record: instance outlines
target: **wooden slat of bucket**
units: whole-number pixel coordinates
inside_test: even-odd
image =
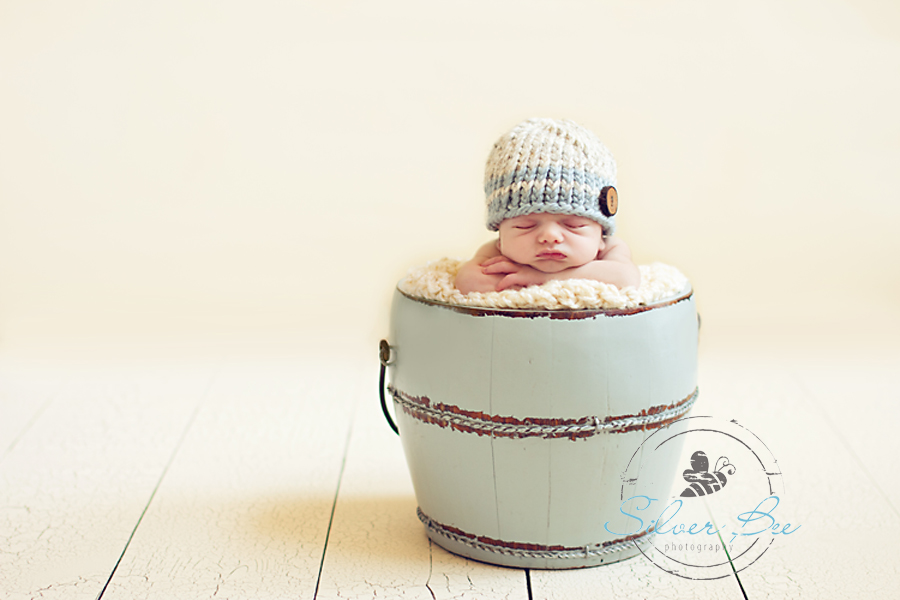
[[[554,398],[567,387],[560,385],[560,380],[566,377],[568,369],[564,369],[565,360],[553,361],[558,351],[552,335],[553,327],[561,325],[546,318],[525,319],[496,317],[487,317],[493,324],[492,336],[490,342],[491,355],[490,362],[491,371],[484,385],[490,390],[490,414],[505,416],[581,416],[585,414],[571,415],[557,415],[553,413]],[[560,362],[558,371],[551,372],[549,366]],[[532,376],[536,369],[541,369],[542,378]],[[469,317],[467,326],[474,320]]]
[[[408,467],[419,475],[415,482],[417,503],[429,517],[437,519],[444,523],[468,523],[473,531],[495,538],[500,537],[499,510],[478,510],[485,504],[496,505],[498,483],[494,481],[494,465],[492,458],[495,454],[490,436],[470,434],[464,435],[448,427],[440,427],[398,415],[402,433],[401,437],[402,443],[415,449],[406,451]],[[422,436],[428,436],[429,444],[417,443]]]
[[[606,519],[618,523],[622,475],[625,465],[620,459],[629,455],[624,451],[639,447],[644,437],[644,432],[636,431],[610,438],[573,441],[566,439],[551,440],[535,439],[510,441],[497,439],[494,444],[494,459],[501,540],[521,540],[548,545],[577,547],[609,540],[612,536],[603,529]],[[531,565],[537,568],[558,566],[559,560],[550,560]],[[541,473],[541,477],[523,477],[522,463],[529,464],[528,474]],[[543,515],[544,519],[535,519],[534,515]]]
[[[460,321],[459,327],[468,329],[487,319],[493,320],[493,330],[489,341],[473,340],[472,345],[484,343],[491,347],[490,372],[490,413],[500,415],[524,415],[575,418],[596,414],[616,416],[634,414],[649,407],[663,405],[682,399],[693,391],[696,385],[697,332],[693,298],[672,305],[631,315],[611,316],[599,315],[589,319],[561,320],[545,318],[519,318],[485,317]],[[528,377],[539,367],[540,378]]]
[[[103,598],[116,599],[155,597],[194,599],[217,596],[239,598],[313,597],[339,478],[354,402],[370,382],[354,364],[351,351],[341,362],[308,356],[224,365]]]
[[[415,396],[426,396],[437,402],[448,401],[440,396],[443,390],[454,390],[457,398],[465,398],[468,409],[490,412],[490,389],[483,384],[491,378],[491,352],[494,322],[488,318],[472,318],[460,313],[411,300],[396,291],[391,324],[393,329],[389,340],[393,347],[394,362],[391,367],[390,381],[397,388]],[[467,337],[452,335],[461,326],[467,327]],[[394,327],[401,321],[406,325],[400,332]],[[431,349],[426,354],[420,350],[425,347]],[[403,310],[402,319],[396,313]],[[439,344],[432,340],[442,340]]]
[[[367,398],[358,408],[326,554],[317,599],[426,598],[472,597],[486,600],[505,598],[523,600],[528,597],[524,571],[498,567],[466,559],[445,551],[431,542],[416,514],[416,500],[399,440],[387,427],[376,405]]]
[[[548,515],[551,498],[552,483],[547,476],[533,477],[533,473],[550,474],[550,452],[547,440],[531,438],[523,440],[495,440],[493,446],[493,463],[496,492],[496,512],[499,521],[497,539],[512,541],[525,541],[547,545],[549,540],[548,518],[538,520],[535,515]],[[523,472],[522,464],[530,465],[527,472]]]

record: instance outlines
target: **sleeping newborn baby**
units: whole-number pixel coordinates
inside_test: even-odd
[[[640,273],[625,242],[613,236],[617,208],[616,165],[612,155],[593,133],[570,121],[532,118],[519,124],[495,143],[486,165],[485,179],[488,213],[487,228],[499,232],[499,238],[482,246],[472,259],[460,266],[454,285],[464,294],[522,288],[562,279],[587,279],[608,283],[620,288],[640,286]]]

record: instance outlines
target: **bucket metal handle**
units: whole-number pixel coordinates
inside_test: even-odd
[[[382,339],[379,344],[379,357],[380,367],[379,390],[381,406],[384,415],[390,427],[395,434],[399,435],[399,431],[391,416],[386,404],[385,391],[386,369],[392,361],[391,353],[392,348],[386,340]]]

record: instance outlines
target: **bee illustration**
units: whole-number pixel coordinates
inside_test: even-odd
[[[729,477],[734,474],[736,469],[724,456],[719,458],[712,473],[708,472],[709,466],[709,461],[704,451],[695,451],[691,457],[691,468],[683,471],[683,477],[690,485],[681,493],[681,497],[700,497],[714,493],[722,489],[727,483],[726,473]]]

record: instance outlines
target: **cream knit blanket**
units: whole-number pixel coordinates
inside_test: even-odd
[[[410,296],[457,305],[493,308],[591,309],[610,309],[631,308],[654,303],[677,294],[687,288],[688,280],[684,275],[673,267],[660,263],[639,266],[641,277],[641,287],[620,289],[612,285],[589,280],[574,280],[552,281],[542,285],[522,289],[483,293],[474,292],[464,296],[453,284],[459,267],[464,261],[451,258],[444,258],[410,270],[398,286],[401,291]]]

